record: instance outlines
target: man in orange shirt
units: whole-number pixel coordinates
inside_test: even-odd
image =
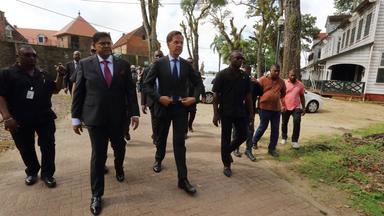
[[[282,105],[282,128],[281,126],[282,134],[282,139],[281,144],[285,144],[287,139],[287,127],[291,114],[293,117],[293,124],[292,143],[292,147],[296,149],[300,147],[298,141],[300,133],[301,116],[305,114],[305,108],[304,85],[300,81],[296,79],[295,69],[289,70],[288,78],[285,82],[286,89],[286,93],[285,97],[281,99]]]
[[[252,140],[254,147],[256,147],[258,142],[263,135],[266,130],[268,126],[269,122],[271,122],[271,129],[270,142],[268,148],[268,153],[274,157],[280,157],[276,150],[276,147],[279,135],[280,114],[281,110],[281,100],[285,95],[285,86],[284,81],[279,77],[280,71],[280,66],[277,64],[273,64],[270,68],[270,74],[267,75],[260,78],[259,83],[263,91],[263,95],[259,98],[258,102],[260,122],[258,127]]]

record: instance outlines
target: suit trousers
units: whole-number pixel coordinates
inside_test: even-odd
[[[231,152],[238,148],[247,138],[247,130],[248,130],[247,126],[248,122],[249,122],[248,117],[236,117],[222,116],[221,119],[221,154],[223,165],[229,167],[232,161],[231,155]],[[231,142],[231,136],[232,126],[233,128],[235,133],[233,137],[234,138]]]
[[[12,133],[12,136],[15,142],[16,146],[19,151],[24,163],[26,167],[25,171],[27,175],[37,176],[40,169],[41,168],[41,177],[53,177],[55,170],[55,136],[54,136],[56,129],[54,120],[52,119],[44,123],[35,125],[21,125],[15,133]],[[38,145],[40,146],[41,154],[41,167],[40,166],[36,153],[35,146],[35,133],[37,133],[38,139]]]
[[[152,134],[151,138],[152,136],[153,143],[157,145],[158,141],[158,125],[159,123],[156,117],[155,112],[155,105],[153,105],[149,107],[151,118]]]
[[[104,195],[104,170],[105,164],[107,157],[108,141],[110,141],[114,154],[115,159],[114,164],[117,173],[123,171],[123,164],[125,155],[125,151],[126,143],[124,139],[124,135],[126,126],[122,125],[118,126],[103,125],[101,126],[87,126],[91,142],[92,149],[91,160],[91,174],[90,172],[91,183],[92,195],[100,197]]]
[[[185,129],[187,126],[187,108],[180,103],[176,104],[172,104],[167,107],[162,107],[167,110],[161,115],[157,117],[158,123],[158,143],[156,147],[157,148],[155,156],[155,160],[160,162],[164,159],[166,151],[166,147],[167,139],[171,122],[172,122],[173,132],[173,147],[175,160],[178,173],[178,179],[182,180],[187,178],[186,155],[186,151],[184,133]]]

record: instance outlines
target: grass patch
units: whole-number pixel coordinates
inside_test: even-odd
[[[335,186],[351,194],[352,207],[366,215],[384,216],[384,140],[381,135],[373,137],[370,135],[384,133],[384,124],[379,124],[370,127],[353,131],[353,134],[349,134],[330,136],[322,136],[306,143],[303,147],[298,150],[288,150],[282,154],[284,156],[279,160],[290,162],[294,162],[294,169],[305,175],[311,180],[317,182],[321,182]]]

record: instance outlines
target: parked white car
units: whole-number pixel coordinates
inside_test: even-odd
[[[305,103],[306,109],[306,111],[309,113],[314,113],[321,109],[323,105],[323,101],[321,96],[311,92],[307,91],[305,91],[305,99],[306,105]]]
[[[208,103],[211,104],[213,101],[213,91],[212,93],[213,82],[215,78],[215,76],[210,76],[203,78],[203,83],[205,88],[206,96],[206,102],[204,103]]]

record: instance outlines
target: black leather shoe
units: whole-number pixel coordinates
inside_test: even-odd
[[[157,161],[155,161],[153,165],[153,171],[157,173],[161,172],[162,168],[161,166],[161,162]]]
[[[228,177],[231,177],[232,173],[231,168],[229,167],[224,167],[223,172],[224,175]]]
[[[234,156],[239,157],[243,156],[242,155],[240,151],[238,150],[240,149],[235,149],[233,152]]]
[[[101,213],[102,207],[101,201],[101,197],[92,197],[91,199],[90,210],[93,215],[99,215]]]
[[[254,155],[253,155],[251,151],[245,151],[245,153],[244,153],[252,162],[256,161],[256,159]]]
[[[37,181],[37,176],[30,175],[31,176],[27,176],[25,179],[25,184],[28,185],[32,185],[36,183]]]
[[[124,171],[122,170],[117,172],[116,173],[116,177],[117,181],[122,182],[123,182],[125,178]]]
[[[279,155],[277,151],[275,150],[269,150],[268,153],[269,154],[274,157],[276,158],[280,156]]]
[[[109,170],[107,166],[104,166],[104,174],[106,174],[110,171]]]
[[[189,194],[195,194],[197,192],[196,188],[191,185],[188,180],[189,179],[182,179],[184,180],[179,180],[178,185],[179,188],[182,189]]]
[[[56,187],[56,181],[54,177],[42,177],[42,179],[47,187],[52,188]]]

